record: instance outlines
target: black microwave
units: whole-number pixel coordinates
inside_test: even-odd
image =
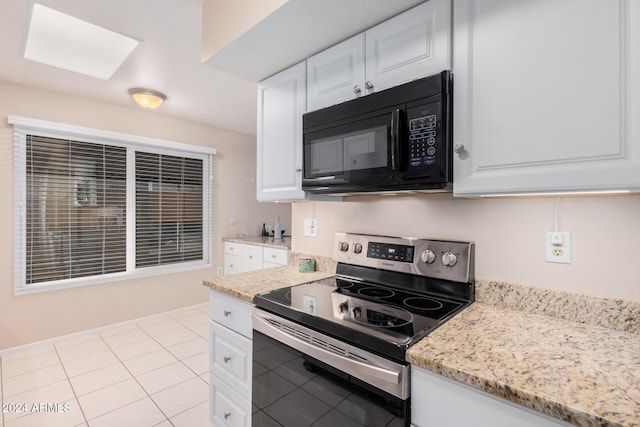
[[[452,177],[452,77],[450,71],[444,71],[439,74],[427,77],[303,115],[303,190],[317,194],[344,195],[389,192],[451,191]]]

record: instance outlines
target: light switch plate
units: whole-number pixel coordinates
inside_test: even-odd
[[[307,237],[317,237],[317,227],[316,220],[314,219],[305,219],[304,222],[304,236]]]

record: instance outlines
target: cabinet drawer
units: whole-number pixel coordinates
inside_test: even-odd
[[[244,263],[242,257],[238,255],[230,254],[225,254],[224,259],[224,274],[227,275],[235,274],[244,272]]]
[[[240,427],[251,427],[251,407],[250,400],[242,396],[236,392],[215,375],[210,374],[210,402],[209,406],[210,414],[210,421],[217,426]]]
[[[245,245],[233,242],[224,242],[224,252],[225,254],[236,255],[241,256],[242,252],[242,250]]]
[[[253,306],[250,304],[239,300],[235,298],[214,290],[210,290],[210,318],[214,321],[250,339],[252,335],[251,315]]]
[[[246,271],[250,271],[259,270],[262,268],[263,248],[259,246],[245,245],[242,251],[243,260],[245,260],[247,267]]]
[[[215,322],[211,322],[210,333],[210,368],[212,372],[223,380],[242,395],[247,397],[251,395],[252,363],[252,342],[251,340],[228,329]]]
[[[283,265],[287,265],[288,261],[288,251],[285,249],[278,249],[265,247],[263,253],[263,262],[267,263]]]

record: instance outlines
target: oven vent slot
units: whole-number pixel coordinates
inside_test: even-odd
[[[280,322],[274,319],[267,319],[268,322],[274,327],[289,335],[318,347],[347,358],[357,360],[364,363],[368,362],[367,358],[329,342],[319,337],[313,336],[306,332]]]
[[[368,359],[357,354],[356,354],[349,352],[347,356],[350,358],[358,360],[365,363],[369,360]]]

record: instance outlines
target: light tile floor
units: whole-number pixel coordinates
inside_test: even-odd
[[[152,427],[208,427],[209,373],[208,353],[209,325],[208,304],[203,304],[175,311],[57,339],[23,349],[8,350],[0,354],[0,400],[2,404],[0,427],[73,427],[77,426],[104,427]]]

